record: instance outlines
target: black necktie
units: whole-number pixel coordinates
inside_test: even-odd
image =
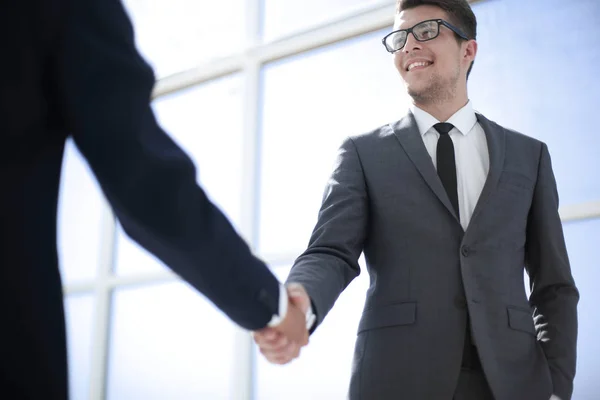
[[[459,215],[458,197],[457,190],[457,179],[454,148],[453,143],[449,133],[454,127],[451,123],[437,123],[434,128],[440,135],[437,145],[437,171],[441,181],[456,212],[457,216]]]
[[[456,212],[459,217],[458,197],[457,192],[457,179],[454,148],[453,143],[450,137],[449,132],[455,127],[449,123],[439,123],[434,125],[434,129],[440,133],[440,135],[437,146],[437,170],[441,181]],[[471,369],[481,369],[477,350],[473,344],[470,327],[470,318],[467,310],[467,316],[466,331],[464,343],[462,366]]]

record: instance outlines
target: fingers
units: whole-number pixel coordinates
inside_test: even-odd
[[[255,332],[253,336],[256,343],[261,349],[265,349],[271,351],[277,351],[283,348],[292,342],[286,336],[272,328],[266,328],[261,331]]]
[[[293,299],[290,295],[287,312],[282,322],[276,327],[262,329],[253,333],[253,337],[261,352],[265,356],[269,362],[277,364],[284,364],[289,362],[299,356],[301,347],[308,345],[308,332],[306,328],[306,315],[296,303],[295,298],[299,301],[305,301],[305,296],[298,290],[298,296]],[[311,300],[308,300],[309,305]]]
[[[288,341],[283,347],[279,347],[275,350],[270,350],[263,347],[260,348],[260,351],[265,357],[269,362],[281,365],[288,363],[294,359],[298,358],[300,353],[300,347],[298,344]]]
[[[261,352],[269,362],[276,364],[285,364],[300,356],[299,355],[301,346],[297,343],[291,341],[284,335],[271,328],[267,328],[253,334],[254,339]]]

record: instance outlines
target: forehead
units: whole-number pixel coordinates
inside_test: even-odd
[[[429,5],[423,5],[408,9],[403,11],[396,15],[394,26],[394,29],[404,29],[409,28],[425,20],[434,19],[449,19],[445,11],[438,7]]]

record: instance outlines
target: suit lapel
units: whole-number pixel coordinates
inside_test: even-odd
[[[410,111],[408,115],[391,126],[396,137],[408,156],[431,189],[457,221],[459,221],[447,194],[443,186],[420,134],[415,120],[413,115]]]
[[[496,187],[503,168],[505,156],[505,133],[503,128],[485,118],[483,115],[476,113],[477,120],[485,132],[490,162],[488,176],[478,200],[468,227],[472,226],[475,219],[481,211],[490,195],[492,194]]]

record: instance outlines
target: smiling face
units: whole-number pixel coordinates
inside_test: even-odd
[[[457,95],[464,93],[466,97],[466,77],[468,69],[475,56],[476,50],[476,44],[474,40],[459,42],[452,30],[442,25],[439,29],[439,36],[434,39],[423,42],[417,41],[411,32],[408,36],[404,48],[394,54],[394,62],[404,82],[408,92],[416,104],[429,104],[433,102],[438,103],[454,99]],[[423,21],[434,19],[441,19],[451,23],[447,14],[440,8],[428,5],[422,5],[402,11],[396,17],[394,29],[408,29]]]

